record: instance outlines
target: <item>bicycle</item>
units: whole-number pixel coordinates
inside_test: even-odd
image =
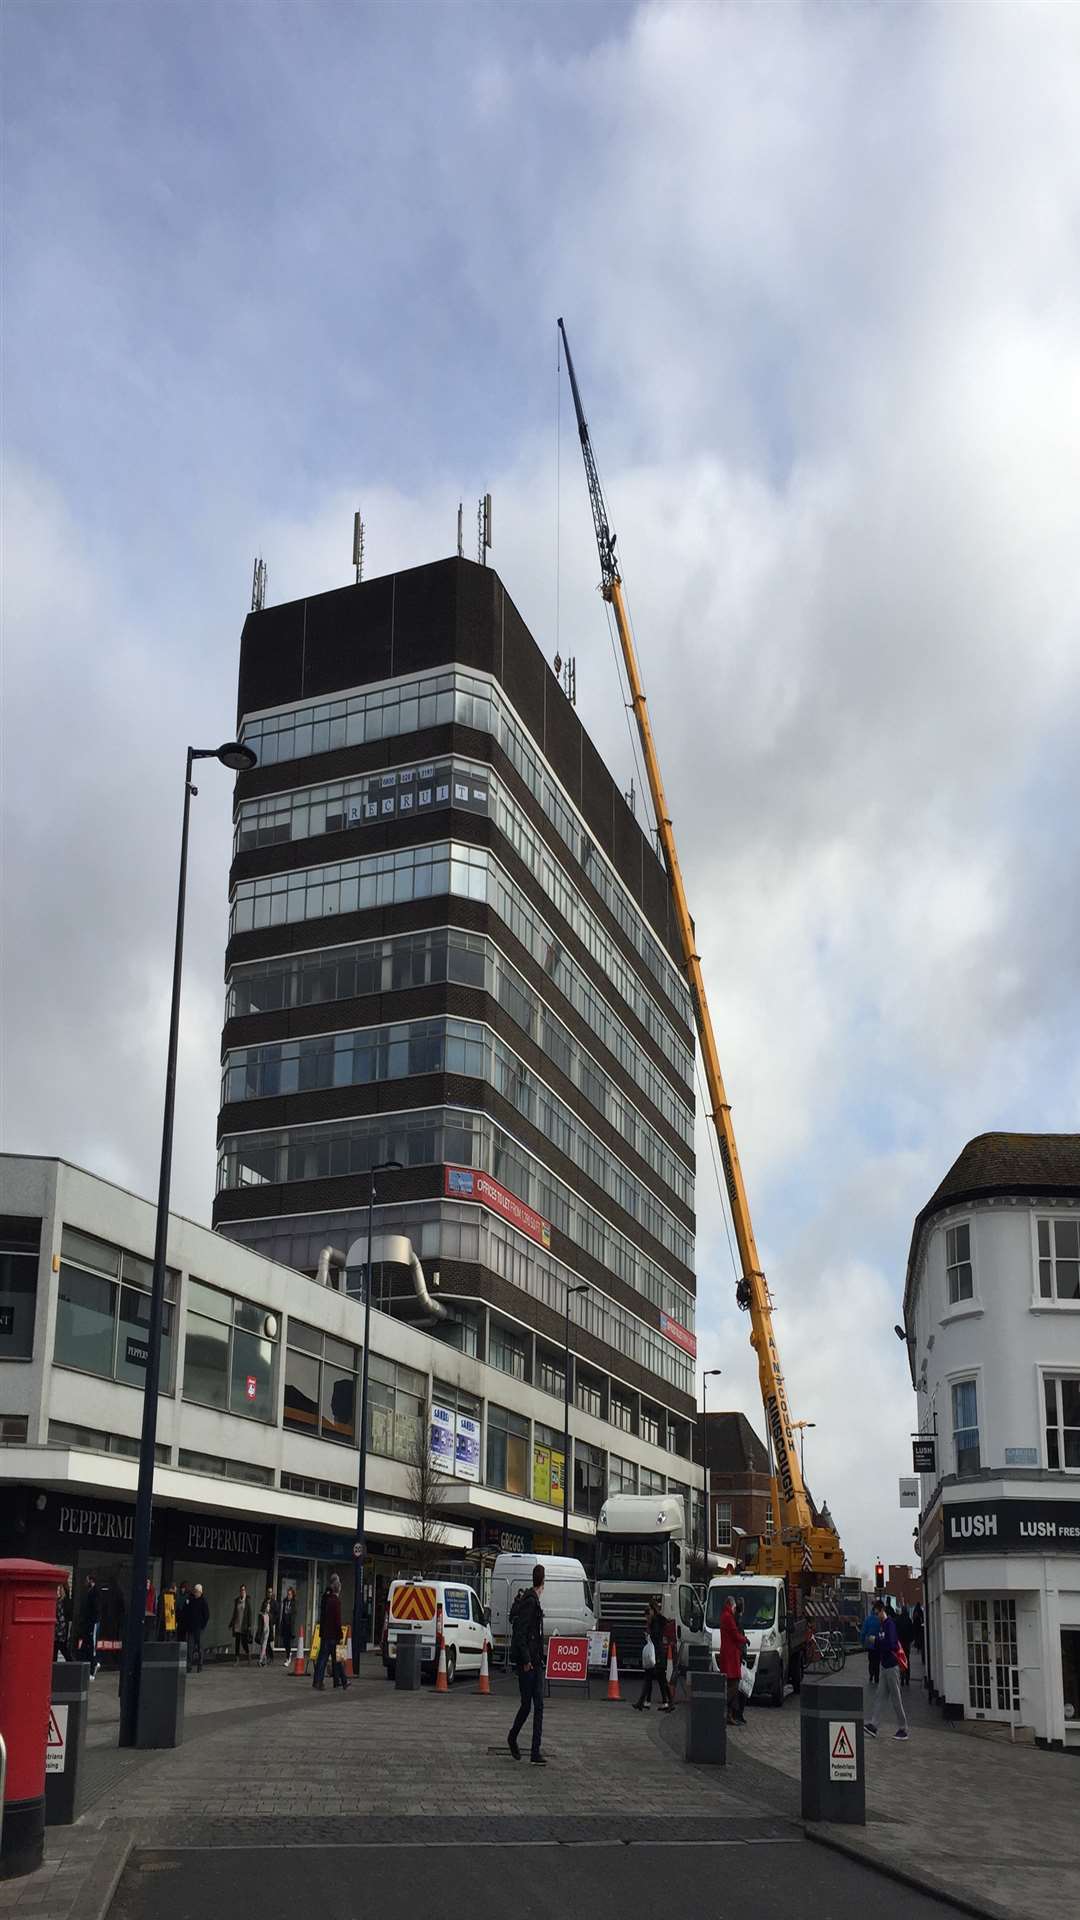
[[[847,1649],[843,1634],[839,1629],[817,1631],[812,1627],[808,1633],[804,1651],[806,1667],[817,1666],[828,1673],[835,1674],[843,1670],[846,1662]]]

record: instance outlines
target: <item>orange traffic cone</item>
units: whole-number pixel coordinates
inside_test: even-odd
[[[483,1645],[482,1656],[477,1693],[481,1695],[491,1695],[491,1686],[488,1653],[488,1641],[486,1637]]]
[[[612,1639],[611,1645],[608,1683],[606,1696],[609,1701],[621,1701],[622,1697],[620,1689],[617,1659],[616,1641]]]
[[[301,1629],[298,1635],[297,1648],[292,1670],[295,1677],[303,1677],[306,1671],[306,1659],[303,1630]]]
[[[437,1648],[435,1691],[445,1693],[449,1692],[446,1670],[446,1656],[443,1629],[443,1613],[441,1605],[438,1609],[436,1630]]]

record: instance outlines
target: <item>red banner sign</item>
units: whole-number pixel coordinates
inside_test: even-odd
[[[696,1357],[697,1344],[695,1335],[662,1311],[660,1317],[660,1330],[668,1338],[689,1354]]]
[[[468,1168],[445,1166],[444,1192],[447,1197],[479,1202],[497,1213],[518,1230],[546,1249],[551,1246],[551,1227],[543,1218],[514,1195],[484,1173]]]
[[[546,1672],[549,1681],[587,1682],[589,1670],[589,1636],[553,1636],[548,1640]]]

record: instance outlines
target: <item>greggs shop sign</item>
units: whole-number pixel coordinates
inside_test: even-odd
[[[540,1215],[486,1174],[470,1168],[447,1166],[444,1170],[445,1177],[444,1190],[446,1197],[477,1202],[487,1207],[543,1248],[551,1249],[551,1226]]]

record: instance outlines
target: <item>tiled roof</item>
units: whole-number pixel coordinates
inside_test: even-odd
[[[716,1411],[707,1414],[708,1440],[708,1463],[710,1471],[729,1474],[750,1471],[768,1474],[769,1464],[766,1449],[743,1413]],[[702,1424],[699,1420],[695,1433],[695,1458],[702,1465],[701,1444]]]

